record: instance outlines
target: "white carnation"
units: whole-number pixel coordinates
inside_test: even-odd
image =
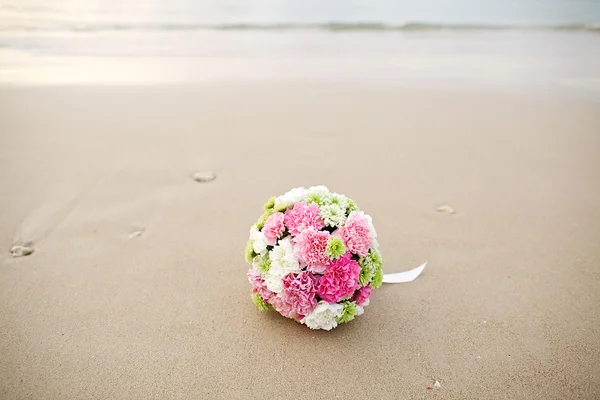
[[[250,230],[250,239],[253,243],[253,249],[255,253],[263,255],[267,252],[267,248],[268,242],[266,238],[263,233],[258,230],[254,225]]]
[[[322,300],[317,305],[311,312],[303,318],[300,322],[305,324],[312,329],[323,329],[328,331],[337,326],[337,318],[340,317],[343,311],[343,305],[335,303],[331,304]]]
[[[265,283],[268,289],[276,293],[280,293],[283,291],[282,282],[282,278],[289,273],[293,273],[300,272],[300,267],[299,262],[289,238],[287,238],[282,240],[273,248],[269,254],[271,262],[271,266],[265,277]]]
[[[293,205],[306,199],[306,197],[308,190],[303,187],[298,187],[300,188],[295,188],[289,191],[283,195],[276,197],[274,205],[276,207],[283,205]]]
[[[313,186],[308,189],[308,194],[322,195],[322,196],[327,194],[329,193],[329,189],[325,186]]]
[[[355,313],[355,317],[364,314],[364,308],[365,307],[356,305]]]

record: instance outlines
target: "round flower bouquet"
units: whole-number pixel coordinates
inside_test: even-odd
[[[250,239],[246,247],[246,261],[253,265],[247,274],[252,287],[252,300],[263,311],[274,310],[311,328],[329,330],[362,314],[369,301],[371,290],[380,286],[383,278],[382,261],[371,217],[360,210],[355,202],[343,195],[332,193],[324,185],[308,188],[295,188],[281,196],[271,198],[264,206],[265,212],[250,230]]]

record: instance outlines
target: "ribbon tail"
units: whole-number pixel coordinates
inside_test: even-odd
[[[421,265],[411,270],[399,273],[384,274],[383,279],[383,283],[403,283],[410,282],[414,280],[421,274],[425,267],[427,263],[426,262]]]

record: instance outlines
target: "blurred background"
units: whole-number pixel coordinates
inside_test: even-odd
[[[223,79],[300,79],[309,81],[432,82],[436,84],[467,81],[497,85],[513,84],[575,86],[598,89],[600,84],[600,3],[596,0],[351,0],[306,1],[176,0],[83,1],[1,0],[0,5],[0,82],[114,83],[119,82],[198,82]]]

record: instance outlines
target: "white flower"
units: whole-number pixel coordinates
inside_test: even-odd
[[[263,233],[258,230],[254,225],[250,230],[250,240],[253,241],[253,249],[255,253],[263,255],[267,252],[267,248],[268,242],[266,238]]]
[[[282,240],[273,248],[269,254],[271,262],[271,266],[264,279],[268,289],[276,293],[280,293],[283,291],[282,278],[289,273],[293,273],[300,272],[300,267],[298,259],[295,254],[293,247],[289,238],[287,238]]]
[[[332,227],[339,226],[343,225],[346,221],[345,209],[343,209],[339,206],[334,204],[330,204],[332,205],[327,205],[320,207],[320,215],[323,219],[326,226],[330,226]]]
[[[283,290],[282,276],[273,273],[274,268],[271,268],[264,278],[265,285],[266,285],[269,290],[275,293],[281,293]]]
[[[306,199],[306,197],[308,190],[303,187],[298,187],[300,188],[295,188],[289,191],[283,195],[279,196],[275,199],[274,207],[278,207],[282,205],[289,205],[287,206],[293,205]]]
[[[325,195],[329,193],[329,189],[325,186],[313,186],[308,189],[308,194],[323,195]]]
[[[363,306],[356,305],[355,313],[355,317],[364,314],[364,307],[362,307],[366,304],[363,304]]]
[[[323,203],[326,205],[336,205],[338,206],[345,211],[348,207],[349,206],[349,202],[347,197],[343,195],[335,193],[330,193],[323,197]]]
[[[323,329],[328,331],[337,326],[337,318],[340,317],[343,311],[343,305],[335,303],[331,304],[322,300],[317,305],[313,311],[304,317],[300,322],[305,324],[312,329]]]

